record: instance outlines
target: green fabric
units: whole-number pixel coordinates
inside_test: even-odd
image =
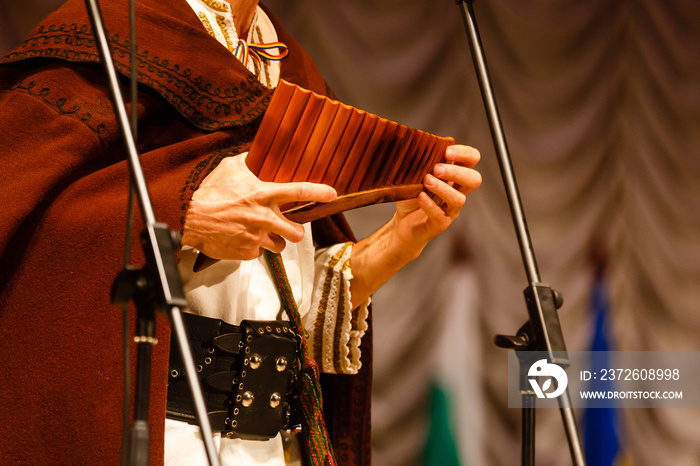
[[[461,464],[453,430],[454,421],[450,414],[454,412],[454,407],[451,406],[449,396],[442,387],[436,385],[431,389],[430,398],[430,426],[425,453],[425,466],[460,466]]]

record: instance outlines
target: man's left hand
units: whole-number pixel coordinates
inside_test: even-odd
[[[415,199],[398,202],[395,216],[392,220],[394,233],[402,244],[419,254],[426,244],[449,227],[452,222],[456,219],[465,203],[466,196],[480,185],[482,180],[481,175],[473,168],[480,159],[480,154],[476,149],[462,145],[453,145],[448,148],[445,157],[448,163],[440,163],[435,166],[432,174],[427,174],[423,182],[427,190],[438,197],[434,198],[423,192]]]

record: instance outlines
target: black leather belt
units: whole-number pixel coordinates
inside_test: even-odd
[[[280,430],[294,428],[299,424],[296,412],[296,390],[300,369],[298,337],[286,321],[242,321],[240,326],[231,325],[219,320],[183,312],[183,319],[186,329],[212,429],[217,430],[230,437],[253,439],[265,439],[275,437]],[[187,379],[177,343],[173,335],[171,345],[167,405],[167,417],[194,424],[198,424]]]

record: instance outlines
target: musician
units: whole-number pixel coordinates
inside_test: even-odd
[[[423,182],[437,200],[422,192],[416,199],[399,202],[393,218],[369,238],[356,242],[341,215],[300,226],[279,214],[281,205],[299,201],[332,201],[337,193],[322,183],[263,183],[246,168],[245,157],[273,89],[282,78],[320,94],[333,95],[308,55],[257,0],[178,0],[171,2],[141,0],[137,2],[138,62],[138,144],[157,219],[182,232],[179,266],[196,328],[234,326],[243,336],[260,321],[289,322],[281,303],[287,295],[295,303],[306,332],[306,353],[327,376],[323,377],[326,424],[313,427],[333,440],[334,459],[328,445],[319,457],[306,450],[311,462],[369,463],[369,304],[372,293],[453,222],[468,195],[482,180],[473,168],[480,156],[475,149],[457,144],[446,150],[447,164],[438,164]],[[0,286],[0,349],[4,356],[1,389],[4,401],[12,401],[1,413],[0,451],[8,462],[115,464],[121,451],[121,316],[109,303],[110,288],[121,265],[129,169],[83,1],[71,0],[41,23],[19,47],[0,62],[0,153],[4,164]],[[207,464],[196,429],[173,396],[182,376],[173,367],[168,316],[156,316],[157,343],[153,348],[150,411],[153,463],[191,464]],[[241,426],[251,425],[256,435],[237,430],[230,418],[213,424],[222,464],[285,464],[285,441],[277,432],[290,426],[272,424],[273,434],[266,437],[254,429],[271,430],[241,416]],[[100,1],[117,70],[123,78],[129,75],[127,8],[125,0]],[[289,395],[284,384],[272,394],[252,393],[239,403],[285,403],[300,396],[298,383]],[[274,352],[269,338],[261,347],[270,353],[246,357],[247,373]],[[260,59],[244,45],[282,43]],[[192,269],[200,253],[220,261],[197,273]],[[285,371],[300,354],[276,361]],[[136,244],[131,249],[135,262],[144,260]]]

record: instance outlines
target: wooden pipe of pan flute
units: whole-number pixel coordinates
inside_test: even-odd
[[[337,213],[368,205],[414,198],[423,190],[422,180],[433,168],[436,163],[443,162],[446,148],[455,142],[452,138],[440,137],[396,123],[312,92],[282,80],[274,92],[246,158],[247,167],[262,181],[275,182],[295,182],[300,181],[328,184],[336,189],[339,198],[329,203],[308,203],[282,206],[283,215],[297,223],[305,223]],[[200,253],[195,264],[196,271],[216,261]]]

